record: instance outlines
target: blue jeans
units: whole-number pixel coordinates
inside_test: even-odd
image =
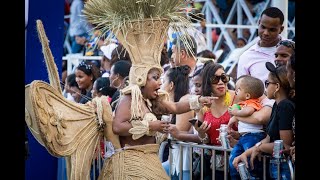
[[[168,160],[164,162],[163,161],[162,166],[165,170],[168,176],[170,176],[170,167],[169,160]]]
[[[283,180],[291,180],[291,176],[289,166],[287,162],[282,160],[280,164],[280,179]],[[277,179],[278,175],[278,167],[277,169],[278,164],[276,159],[272,158],[270,161],[269,171],[270,173],[270,177],[273,179]]]
[[[188,170],[184,170],[186,171],[182,171],[183,176],[182,177],[183,180],[190,180],[190,171]],[[181,178],[179,177],[181,174],[180,172],[178,176],[176,171],[175,174],[171,176],[171,180],[178,180]]]
[[[235,157],[236,157],[242,154],[243,152],[252,147],[258,142],[265,138],[266,134],[263,132],[260,132],[256,133],[248,133],[241,136],[240,137],[238,142],[233,148],[230,154],[229,162],[230,174],[232,180],[235,180],[240,179],[240,176],[238,172],[232,163]],[[252,179],[256,179],[254,177],[262,176],[262,162],[260,162],[256,160],[256,161],[254,164],[254,168],[252,171],[250,167],[249,166],[249,170],[251,177],[252,175]],[[248,162],[250,162],[249,159]]]
[[[164,162],[163,161],[162,165],[166,172],[169,177],[170,175],[170,167],[169,160],[168,160]],[[189,180],[190,178],[190,171],[188,170],[186,170],[182,172],[183,176],[182,176],[183,178],[181,179],[185,180]],[[171,180],[179,180],[180,172],[178,175],[176,171],[174,175],[171,175]]]

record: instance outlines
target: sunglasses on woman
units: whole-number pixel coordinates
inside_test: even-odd
[[[265,82],[265,87],[266,89],[269,85],[270,84],[278,84],[276,82],[272,82],[267,80]]]
[[[230,80],[230,76],[226,74],[223,74],[219,76],[214,75],[211,79],[211,83],[213,84],[217,84],[220,80],[220,78],[223,83],[228,83]]]

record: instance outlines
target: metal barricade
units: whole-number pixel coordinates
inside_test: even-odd
[[[201,167],[200,172],[200,179],[203,180],[204,178],[204,171],[203,167],[204,157],[204,149],[209,149],[212,153],[212,159],[211,163],[212,167],[212,179],[214,180],[216,171],[215,167],[217,162],[216,161],[216,152],[219,151],[224,153],[224,165],[223,169],[224,173],[224,180],[228,180],[229,162],[228,164],[229,155],[233,148],[227,149],[222,148],[224,147],[218,146],[214,146],[202,144],[199,144],[191,142],[186,142],[173,140],[171,144],[177,144],[179,148],[180,154],[179,174],[182,174],[183,168],[183,147],[188,147],[190,152],[189,157],[191,161],[190,162],[189,167],[190,171],[190,175],[189,179],[192,180],[193,176],[192,172],[193,166],[192,157],[193,159],[193,152],[192,154],[194,148],[200,148],[201,151],[200,158]],[[91,169],[92,174],[91,179],[96,180],[102,169],[105,159],[101,155],[100,148],[97,148],[97,156],[93,160],[92,167],[92,171]],[[267,158],[271,156],[262,155],[263,167],[263,180],[266,180],[268,170],[267,167]],[[288,164],[290,169],[291,179],[293,180],[295,179],[294,175],[295,175],[294,169],[292,163],[290,159],[287,159]],[[166,145],[167,141],[161,143],[159,151],[159,157],[161,161],[163,157],[163,152]],[[170,170],[170,174],[172,174],[171,166],[172,164],[172,151],[173,150],[169,149],[169,158]],[[278,180],[281,180],[280,173],[278,173]],[[278,165],[278,172],[280,171],[280,162]],[[183,176],[184,175],[178,177],[182,180]]]
[[[216,151],[222,151],[224,154],[224,165],[223,169],[224,173],[224,180],[228,180],[229,163],[228,161],[230,153],[232,150],[232,148],[228,149],[224,149],[223,147],[219,146],[214,146],[202,144],[199,144],[191,142],[186,142],[173,140],[171,144],[177,144],[179,148],[180,152],[179,174],[181,174],[178,179],[182,180],[183,176],[182,170],[183,164],[182,166],[183,160],[183,148],[181,147],[186,147],[190,148],[190,152],[191,152],[189,156],[190,160],[191,160],[189,166],[190,176],[189,180],[190,178],[192,180],[193,176],[192,175],[193,164],[192,159],[193,153],[193,148],[200,148],[201,150],[200,159],[201,167],[200,174],[201,172],[200,179],[203,180],[204,176],[203,175],[204,149],[208,149],[211,150],[212,154],[212,159],[211,163],[212,167],[212,179],[214,180],[215,178],[216,168],[215,170],[216,162]],[[262,155],[263,167],[263,180],[267,180],[267,174],[269,171],[267,168],[267,158],[270,158],[270,156],[264,155]],[[294,180],[294,169],[292,163],[290,159],[287,159],[286,162],[288,163],[292,180]],[[169,149],[169,158],[170,170],[170,174],[172,174],[171,166],[172,164],[172,151],[173,150]],[[164,148],[167,142],[165,140],[161,145],[163,148],[160,148],[159,153],[159,158],[162,159],[162,155],[161,150],[162,152]],[[278,165],[278,172],[281,172],[280,171],[280,162]],[[281,180],[280,173],[278,173],[278,180]]]

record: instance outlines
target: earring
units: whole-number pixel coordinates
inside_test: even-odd
[[[273,98],[276,98],[276,92],[278,91],[274,91],[273,96]]]
[[[293,81],[295,82],[295,77],[293,77]]]

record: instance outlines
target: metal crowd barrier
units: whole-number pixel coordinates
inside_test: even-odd
[[[223,169],[224,173],[224,180],[228,180],[229,162],[229,156],[232,148],[228,149],[224,149],[223,147],[219,146],[214,146],[202,144],[199,144],[191,142],[187,142],[172,140],[172,145],[177,144],[179,148],[180,152],[179,175],[180,173],[179,179],[182,180],[183,178],[182,168],[183,166],[183,147],[188,147],[191,153],[189,154],[190,162],[189,166],[190,168],[190,175],[189,179],[192,180],[193,178],[192,174],[193,164],[193,148],[199,148],[201,153],[200,154],[200,161],[201,165],[200,172],[200,180],[204,180],[204,172],[203,168],[204,156],[204,150],[207,149],[211,150],[212,154],[212,164],[211,164],[213,168],[211,168],[212,172],[212,180],[215,180],[216,169],[214,168],[216,165],[216,152],[219,151],[223,152],[224,156],[224,165]],[[101,171],[105,160],[102,156],[101,158],[100,143],[98,147],[96,152],[97,156],[94,159],[92,164],[91,175],[91,179],[94,180],[98,179],[99,174]],[[263,167],[263,180],[267,180],[267,159],[271,156],[262,155]],[[294,180],[295,178],[295,172],[291,160],[288,159],[287,162],[288,162],[291,176],[291,179]],[[159,157],[161,161],[163,158],[163,154],[167,141],[161,143],[159,151]],[[169,149],[169,155],[170,173],[171,175],[172,155],[172,151],[173,150]],[[278,180],[281,180],[280,173],[278,173]],[[278,165],[278,172],[280,171],[280,162]]]
[[[224,169],[223,167],[224,175],[224,180],[228,180],[229,160],[229,155],[232,149],[233,148],[227,149],[222,148],[224,147],[218,146],[214,146],[202,144],[192,143],[193,142],[174,141],[173,139],[172,144],[176,144],[179,145],[180,154],[179,175],[180,173],[179,179],[182,180],[183,176],[182,170],[183,154],[183,148],[181,147],[189,147],[191,152],[189,156],[190,160],[190,165],[189,163],[190,171],[190,180],[192,180],[192,174],[193,164],[192,159],[193,153],[193,148],[199,148],[201,149],[200,160],[201,158],[200,164],[201,162],[201,172],[200,170],[201,178],[199,179],[203,180],[203,171],[204,153],[204,149],[208,149],[212,151],[212,157],[213,155],[212,162],[212,180],[216,179],[215,178],[215,173],[216,169],[214,168],[216,164],[216,151],[222,151],[224,154]],[[268,170],[267,169],[267,157],[270,157],[263,154],[262,158],[263,162],[263,180],[266,180]],[[294,174],[294,168],[293,168],[291,160],[288,159],[287,162],[288,162],[291,176],[291,179],[293,180],[295,179]],[[159,158],[162,160],[163,153],[162,152],[167,143],[166,141],[161,144],[159,152]],[[173,150],[169,149],[169,154],[170,174],[171,174],[172,155],[172,151]],[[280,171],[280,162],[278,165],[278,172],[281,172]],[[281,180],[280,173],[278,173],[278,180]]]

